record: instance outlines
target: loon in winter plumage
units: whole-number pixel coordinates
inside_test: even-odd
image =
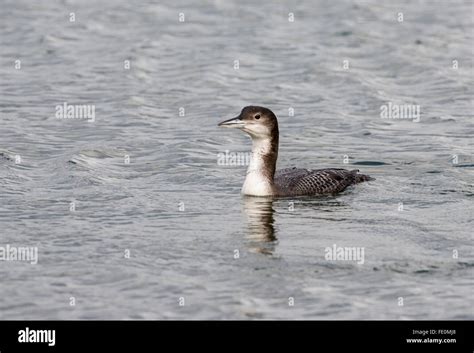
[[[358,174],[359,170],[334,169],[336,168],[310,170],[293,167],[276,171],[276,165],[278,154],[279,137],[278,122],[276,116],[270,109],[257,106],[248,106],[243,109],[238,117],[223,121],[217,126],[233,128],[237,128],[249,134],[252,140],[252,154],[242,189],[242,194],[252,196],[302,196],[335,194],[341,192],[351,185],[366,181],[373,180],[368,175]]]

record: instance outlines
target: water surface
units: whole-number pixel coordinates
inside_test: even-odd
[[[210,1],[201,2],[47,1],[2,0],[0,16],[0,189],[0,246],[38,246],[38,265],[15,261],[0,261],[0,319],[473,319],[473,146],[472,2],[418,1],[341,1],[266,3]],[[332,197],[271,200],[244,198],[239,194],[247,167],[218,165],[217,153],[250,151],[250,140],[239,132],[216,128],[217,122],[237,115],[243,106],[253,104],[268,106],[279,116],[281,137],[278,166],[357,168],[377,179]],[[388,102],[420,105],[421,121],[380,119],[380,107]],[[55,118],[55,108],[62,103],[95,105],[95,121]],[[325,260],[325,248],[334,246],[365,248],[365,263]],[[397,13],[404,13],[404,22],[397,22]],[[124,69],[124,60],[130,60],[130,70]],[[15,69],[15,60],[21,60],[21,69]],[[184,13],[185,22],[179,22],[179,13]],[[74,11],[75,22],[68,21]]]

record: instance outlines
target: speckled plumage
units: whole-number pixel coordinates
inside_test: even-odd
[[[335,194],[343,191],[349,186],[361,182],[371,180],[371,178],[362,174],[358,174],[359,170],[333,169],[325,169],[309,170],[294,167],[276,171],[274,178],[274,183],[278,196],[285,196],[314,195]]]

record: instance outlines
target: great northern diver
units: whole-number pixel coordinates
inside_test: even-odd
[[[341,192],[351,185],[365,181],[373,180],[368,175],[358,174],[359,170],[333,169],[325,169],[309,170],[294,167],[275,171],[278,154],[279,135],[278,122],[276,116],[270,109],[257,106],[248,106],[243,108],[239,116],[219,123],[218,126],[233,128],[237,128],[249,134],[252,140],[252,154],[244,183],[242,189],[242,194],[252,196],[293,196],[316,195],[335,194]]]

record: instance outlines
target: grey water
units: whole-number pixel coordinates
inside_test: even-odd
[[[0,0],[0,319],[474,319],[473,184],[473,6],[471,1],[300,1],[296,2],[214,1],[50,1]],[[219,163],[219,156],[249,153],[251,141],[241,132],[217,128],[217,122],[236,116],[245,105],[262,105],[274,110],[280,121],[280,148],[278,168],[295,166],[312,169],[327,167],[356,169],[377,179],[351,188],[336,196],[284,199],[247,198],[239,195],[247,167],[241,163]],[[325,256],[334,246],[364,249],[364,263],[347,259],[331,260]],[[397,119],[380,114],[389,104],[419,106],[420,114]],[[37,247],[37,264],[7,257],[6,247]],[[57,115],[63,104],[93,106],[93,119]]]

